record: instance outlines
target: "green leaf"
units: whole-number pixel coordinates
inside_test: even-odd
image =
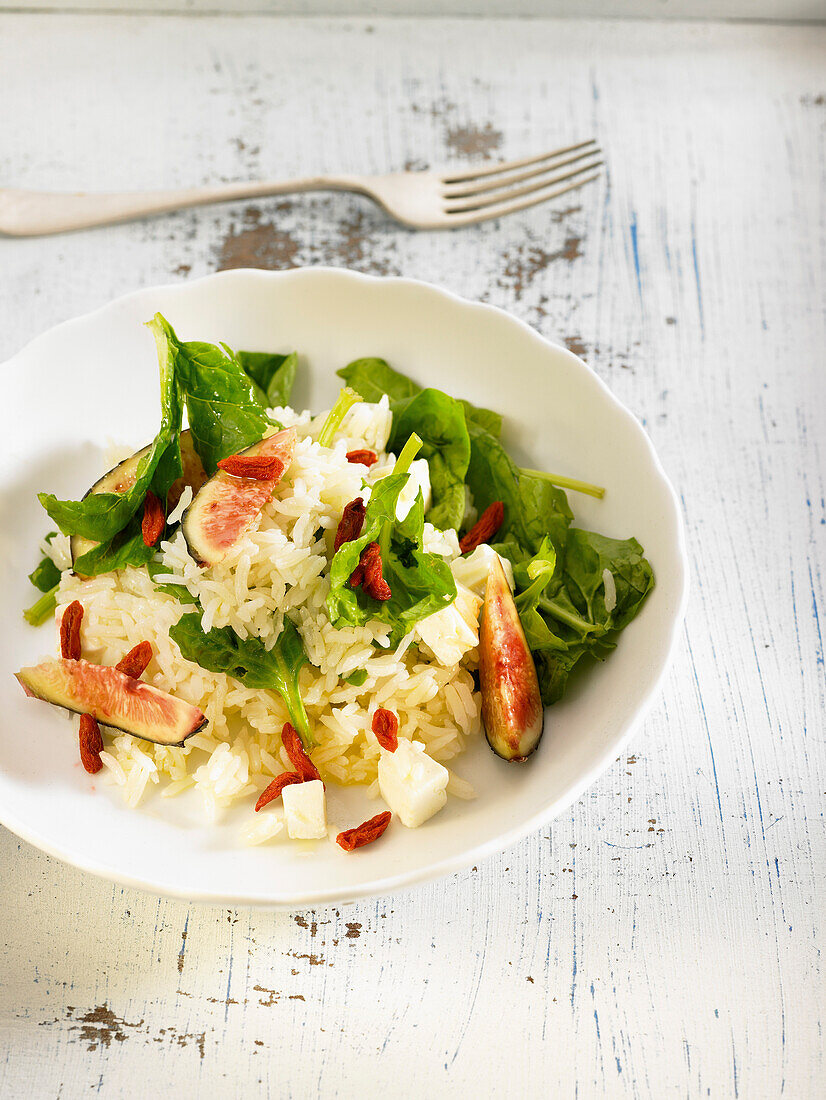
[[[231,349],[200,342],[180,342],[168,321],[157,313],[149,325],[155,335],[160,359],[172,364],[176,380],[186,407],[194,446],[207,473],[214,474],[218,461],[246,448],[261,439],[271,424],[261,401],[261,388],[245,371]]]
[[[530,555],[537,554],[544,538],[549,537],[558,556],[564,548],[568,527],[573,518],[565,493],[543,478],[520,470],[499,442],[482,429],[472,426],[470,431],[471,449],[467,480],[479,513],[496,500],[504,504],[504,522],[497,536],[502,542],[513,541]]]
[[[100,542],[74,561],[73,568],[80,576],[89,577],[100,575],[129,566],[139,566],[147,564],[152,558],[155,552],[155,547],[149,547],[144,543],[141,530],[141,517],[137,514],[129,522],[125,528],[112,539],[105,542]]]
[[[585,655],[603,660],[616,646],[620,631],[635,617],[654,584],[653,571],[636,539],[618,540],[572,527],[569,532],[561,565],[549,576],[547,572],[537,572],[537,578],[517,596],[516,603],[529,645],[535,656],[544,700],[547,706],[561,698],[572,670]],[[609,611],[605,604],[605,569],[611,572],[616,590],[616,605]],[[515,565],[514,571],[517,587],[524,583],[537,559]]]
[[[377,403],[385,393],[390,400],[391,406],[396,402],[414,397],[422,389],[416,383],[391,367],[384,359],[369,357],[356,360],[337,372],[345,381],[348,386],[360,394],[366,402]]]
[[[257,395],[261,404],[268,408],[284,406],[289,404],[292,389],[295,379],[298,361],[297,353],[281,354],[259,352],[237,351],[237,358],[246,374],[251,378],[258,388]]]
[[[24,610],[23,615],[24,619],[32,626],[39,626],[44,622],[53,614],[56,609],[56,596],[58,585],[56,584],[53,588],[45,593],[30,607]]]
[[[150,488],[164,502],[170,486],[181,473],[181,459],[178,439],[181,425],[181,411],[177,385],[175,356],[161,338],[163,331],[160,323],[166,324],[158,313],[151,325],[158,341],[162,416],[160,429],[147,453],[138,463],[135,483],[122,493],[90,493],[79,501],[65,501],[44,493],[39,494],[39,501],[64,534],[81,536],[99,542],[108,543],[123,530],[141,507]]]
[[[178,623],[170,629],[170,636],[178,645],[184,658],[211,672],[226,674],[240,680],[248,689],[275,691],[284,699],[293,725],[300,735],[306,748],[311,748],[314,744],[298,683],[299,672],[307,659],[299,633],[291,620],[285,617],[283,628],[273,648],[268,650],[260,639],[252,637],[242,640],[230,627],[214,628],[205,634],[201,627],[200,612],[192,612],[182,616]]]
[[[464,483],[470,456],[469,429],[474,428],[495,437],[501,433],[502,419],[498,413],[475,406],[465,400],[458,401],[442,391],[432,388],[423,389],[411,379],[390,367],[383,359],[367,358],[352,362],[337,373],[367,401],[378,402],[385,393],[389,398],[394,421],[388,448],[396,453],[413,430],[423,439],[422,456],[428,459],[433,500],[426,516],[427,520],[440,529],[459,528],[465,509]]]
[[[396,643],[420,620],[452,603],[456,596],[456,585],[446,559],[423,551],[424,508],[421,492],[403,522],[396,521],[396,503],[409,474],[393,472],[375,485],[368,503],[361,535],[341,547],[332,560],[327,607],[331,622],[338,627],[346,623],[360,625],[375,619],[391,625],[391,640]],[[382,553],[383,576],[391,588],[391,599],[382,602],[374,600],[360,588],[350,588],[349,578],[358,563],[362,550],[373,541],[379,542]]]
[[[427,513],[427,520],[440,529],[458,528],[463,518],[465,507],[465,482],[470,456],[470,443],[462,404],[437,389],[423,389],[417,395],[401,404],[398,412],[394,413],[393,426],[388,448],[397,454],[411,434],[417,434],[422,440],[421,456],[428,460],[432,495],[432,503]]]
[[[345,678],[345,682],[353,686],[359,687],[363,685],[367,678],[368,674],[365,669],[360,669],[355,671]]]
[[[60,581],[61,572],[50,558],[44,556],[33,572],[29,575],[29,579],[34,586],[41,592],[47,592],[54,588]]]

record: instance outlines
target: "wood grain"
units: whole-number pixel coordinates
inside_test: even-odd
[[[689,531],[694,586],[683,643],[661,699],[627,753],[566,816],[512,850],[466,873],[396,898],[297,915],[189,906],[114,887],[55,862],[0,830],[0,1096],[28,1096],[341,1096],[820,1097],[823,1081],[826,736],[822,613],[824,604],[825,236],[826,29],[701,24],[45,17],[0,15],[1,179],[10,186],[55,188],[168,187],[268,173],[367,170],[503,157],[596,135],[607,150],[609,177],[570,200],[459,234],[413,234],[398,228],[360,199],[340,196],[193,212],[132,225],[37,241],[2,241],[1,358],[47,327],[139,286],[194,277],[226,266],[328,263],[383,274],[405,273],[505,307],[578,352],[644,422],[682,498]]]

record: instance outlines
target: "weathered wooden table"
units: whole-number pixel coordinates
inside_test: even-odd
[[[622,758],[567,815],[498,859],[401,897],[295,915],[190,906],[115,887],[55,862],[0,829],[0,1096],[155,1096],[451,1096],[808,1097],[823,1096],[826,733],[824,729],[824,452],[826,28],[601,22],[381,21],[5,15],[0,18],[0,180],[9,185],[72,189],[182,185],[261,174],[390,168],[511,156],[596,134],[608,151],[608,179],[555,205],[455,235],[407,233],[360,199],[334,195],[199,212],[60,238],[0,242],[0,359],[46,328],[133,288],[239,266],[283,267],[322,263],[424,278],[507,308],[580,354],[644,422],[682,498],[689,532],[693,590],[683,643],[661,700]]]

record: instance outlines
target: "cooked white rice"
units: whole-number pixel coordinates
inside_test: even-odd
[[[230,626],[242,637],[255,636],[271,647],[289,614],[301,634],[310,663],[301,672],[300,687],[318,744],[312,758],[326,780],[346,785],[365,784],[372,795],[378,794],[377,771],[380,749],[371,730],[372,714],[383,706],[399,715],[399,736],[419,740],[437,761],[451,761],[480,730],[480,701],[471,672],[478,658],[474,649],[457,666],[445,667],[409,636],[394,648],[388,643],[389,627],[379,622],[336,630],[326,616],[327,570],[334,534],[345,505],[391,471],[394,459],[384,452],[392,423],[386,397],[377,404],[357,404],[348,414],[332,448],[320,447],[313,438],[324,418],[284,408],[273,410],[274,417],[300,432],[293,462],[255,525],[221,564],[204,570],[190,556],[181,533],[161,545],[159,557],[169,581],[182,582],[203,607],[202,628]],[[248,689],[232,677],[211,673],[184,659],[168,632],[182,614],[193,608],[158,590],[145,568],[129,568],[85,581],[65,571],[59,588],[57,618],[75,598],[85,606],[81,637],[84,656],[100,664],[115,664],[132,646],[148,638],[155,652],[144,679],[203,708],[210,724],[180,747],[161,747],[112,730],[101,755],[109,781],[119,786],[128,805],[136,807],[151,789],[168,798],[193,787],[200,793],[208,820],[215,820],[223,809],[240,800],[251,805],[273,777],[290,767],[279,736],[290,715],[278,694]],[[259,844],[282,832],[280,813],[270,808],[252,819],[241,838],[247,844]],[[456,532],[441,532],[425,525],[425,548],[451,559],[460,554]],[[346,451],[366,447],[379,452],[379,461],[369,469],[346,461]],[[474,797],[472,786],[451,773],[448,792],[460,798]],[[342,678],[361,668],[368,674],[362,686],[349,685]],[[55,540],[48,549],[63,567],[66,548]]]

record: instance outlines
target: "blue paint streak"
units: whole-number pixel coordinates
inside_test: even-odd
[[[638,246],[638,235],[636,214],[632,213],[630,228],[632,246],[638,291],[641,302],[642,300],[641,273]]]
[[[698,316],[701,334],[704,339],[704,317],[702,301],[701,283],[699,269],[696,238],[694,222],[692,218],[691,227],[692,253],[698,303]]]

